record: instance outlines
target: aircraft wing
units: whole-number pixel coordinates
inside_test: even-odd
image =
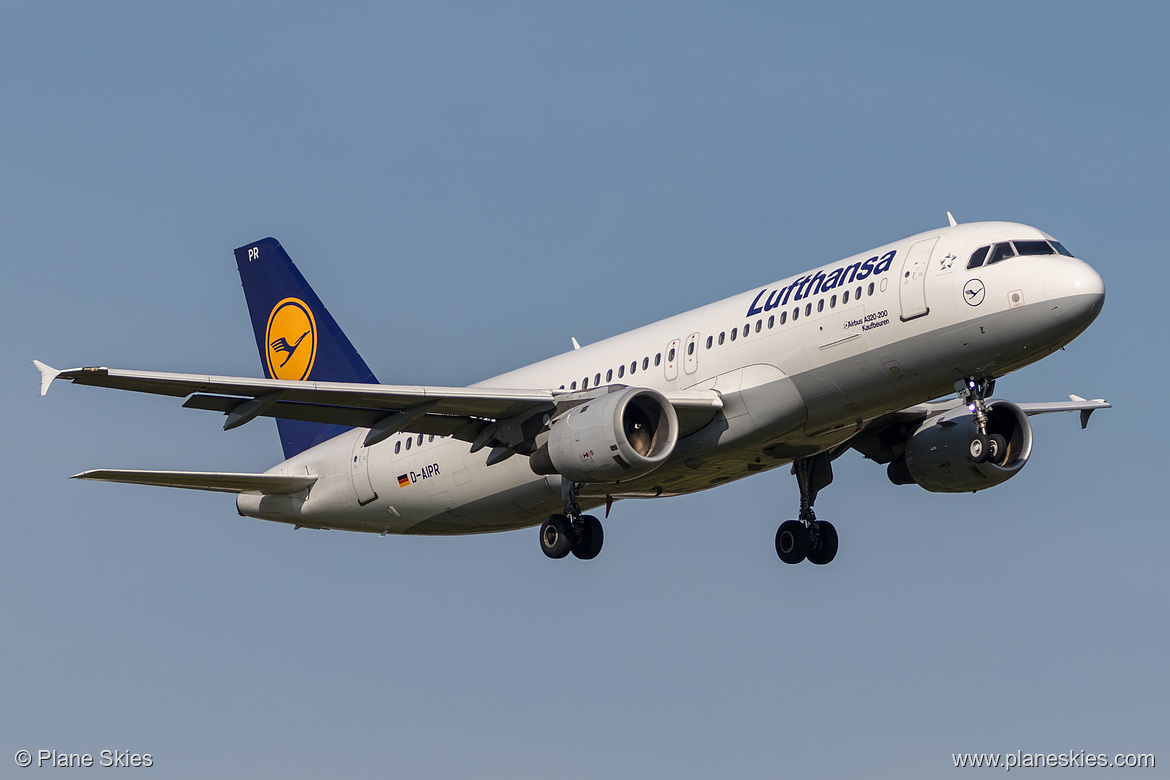
[[[851,447],[867,457],[880,463],[887,463],[893,457],[885,440],[888,432],[897,430],[903,426],[915,426],[928,417],[944,413],[962,406],[964,402],[956,397],[916,404],[901,410],[883,415],[867,423],[858,435],[834,449],[831,454],[834,459]],[[1087,400],[1075,395],[1070,395],[1070,401],[1015,403],[1028,416],[1060,412],[1080,412],[1081,427],[1085,428],[1092,413],[1099,409],[1112,408],[1111,404],[1102,399]]]
[[[243,473],[160,471],[102,469],[90,470],[77,474],[71,478],[100,481],[205,490],[218,492],[239,493],[244,492],[271,495],[295,493],[308,488],[316,482],[317,477],[312,475],[249,474]]]
[[[1112,404],[1102,399],[1087,400],[1077,395],[1070,395],[1068,401],[1014,403],[1028,416],[1061,412],[1080,412],[1081,427],[1085,428],[1091,414],[1096,410],[1112,408]],[[883,416],[869,423],[866,428],[879,428],[893,422],[910,422],[959,407],[963,402],[956,397],[947,399],[917,404]]]
[[[1111,404],[1102,399],[1087,400],[1075,395],[1070,395],[1070,400],[1065,402],[1031,403],[1021,403],[1017,404],[1028,416],[1059,412],[1076,411],[1080,412],[1081,429],[1086,428],[1089,418],[1093,411],[1100,409],[1112,408]]]
[[[497,442],[513,446],[518,442],[498,442],[498,429],[481,436],[493,421],[524,421],[536,415],[553,412],[572,395],[545,389],[508,389],[468,387],[401,386],[358,383],[317,382],[140,371],[93,367],[59,370],[33,360],[42,377],[42,396],[55,378],[85,385],[186,398],[185,407],[224,412],[228,418],[223,428],[231,429],[261,416],[370,428],[365,444],[372,445],[400,431],[456,437],[483,446]],[[715,391],[681,391],[666,395],[678,412],[683,430],[701,428],[722,406],[722,399]]]

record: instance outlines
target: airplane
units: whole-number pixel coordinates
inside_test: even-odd
[[[1063,348],[1095,321],[1106,294],[1101,276],[1046,232],[1017,222],[958,223],[948,211],[948,226],[920,233],[651,324],[572,350],[467,387],[381,385],[276,238],[265,238],[234,250],[265,379],[86,367],[59,371],[37,360],[43,396],[54,380],[183,398],[183,407],[223,413],[227,431],[261,417],[275,418],[286,460],[260,474],[103,469],[84,471],[74,478],[235,493],[239,515],[311,528],[390,534],[463,535],[539,527],[540,547],[549,558],[595,559],[604,544],[603,523],[587,511],[621,500],[685,495],[790,464],[800,492],[799,516],[779,524],[774,545],[782,562],[828,564],[839,551],[837,529],[812,510],[818,493],[832,482],[832,462],[851,448],[885,467],[891,482],[943,493],[973,492],[999,485],[1019,473],[1032,452],[1031,415],[1075,410],[1084,428],[1094,410],[1111,407],[1104,399],[1021,404],[992,396],[996,380]]]

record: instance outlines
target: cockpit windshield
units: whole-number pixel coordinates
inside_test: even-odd
[[[1060,242],[1043,240],[1019,240],[998,243],[993,245],[980,247],[972,253],[967,265],[967,269],[974,269],[987,265],[989,266],[1019,256],[1063,255],[1069,257],[1074,257]]]

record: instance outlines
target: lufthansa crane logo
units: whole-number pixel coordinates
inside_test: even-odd
[[[308,306],[298,298],[291,297],[280,301],[274,307],[269,317],[266,332],[266,364],[269,376],[276,379],[291,380],[306,380],[312,369],[317,346],[317,333],[314,316]]]
[[[977,306],[981,304],[985,297],[985,288],[982,282],[978,279],[970,279],[963,288],[963,296],[966,303],[972,306]]]

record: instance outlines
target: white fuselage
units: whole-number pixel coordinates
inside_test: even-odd
[[[1081,260],[1057,254],[1021,256],[968,271],[972,251],[997,242],[1052,239],[1035,228],[1015,223],[991,222],[959,225],[922,233],[610,338],[486,380],[478,386],[501,388],[549,388],[565,392],[610,385],[648,387],[667,393],[691,389],[718,390],[724,408],[695,430],[685,429],[670,460],[649,475],[624,483],[585,485],[582,503],[593,507],[611,497],[674,495],[701,490],[842,445],[873,418],[953,392],[954,382],[964,377],[998,377],[1038,360],[1066,344],[1087,327],[1102,306],[1104,290],[1099,274]],[[499,531],[535,525],[563,506],[560,476],[537,476],[522,455],[487,466],[488,453],[456,438],[401,434],[364,448],[365,429],[350,431],[279,464],[272,473],[320,475],[308,496],[240,496],[237,505],[242,514],[306,526],[388,533],[451,534]]]

